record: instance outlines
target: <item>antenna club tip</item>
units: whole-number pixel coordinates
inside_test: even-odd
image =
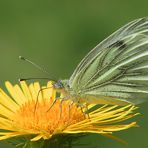
[[[19,56],[19,59],[24,60],[25,60],[25,58],[21,56]]]

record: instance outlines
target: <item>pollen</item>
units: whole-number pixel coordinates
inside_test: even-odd
[[[15,127],[16,128],[21,129],[34,131],[36,133],[41,133],[46,135],[47,137],[53,134],[58,132],[62,132],[66,127],[72,124],[74,124],[84,119],[84,115],[80,108],[73,104],[72,105],[70,101],[65,101],[61,102],[61,100],[57,100],[53,105],[53,99],[51,98],[47,101],[41,103],[37,103],[34,101],[28,102],[23,105],[19,109],[16,113],[14,117],[13,123]],[[52,106],[50,109],[51,104]]]

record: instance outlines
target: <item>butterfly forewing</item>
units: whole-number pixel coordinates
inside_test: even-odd
[[[90,97],[93,103],[93,97],[98,98],[100,103],[102,97],[102,102],[105,101],[109,103],[119,101],[125,101],[130,103],[134,103],[136,104],[142,102],[148,98],[148,18],[141,18],[143,19],[138,19],[126,25],[114,33],[105,40],[98,45],[91,51],[87,54],[77,67],[70,79],[69,83],[71,88],[75,91],[81,92],[81,95],[84,96]]]

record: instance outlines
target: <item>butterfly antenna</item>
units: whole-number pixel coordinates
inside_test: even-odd
[[[27,62],[31,64],[38,69],[43,72],[49,75],[49,73],[44,69],[40,66],[26,58],[21,56],[19,56],[19,60],[20,59]]]
[[[18,81],[22,81],[35,80],[42,80],[40,79],[45,80],[51,80],[48,78],[36,78],[32,77],[34,78],[19,78]]]

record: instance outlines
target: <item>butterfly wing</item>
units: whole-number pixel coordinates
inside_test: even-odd
[[[91,51],[87,54],[77,67],[71,77],[69,81],[70,86],[74,91],[79,92],[82,96],[86,96],[87,100],[89,100],[100,103],[114,104],[131,103],[137,104],[142,102],[148,98],[148,18],[141,18],[129,23],[114,33],[98,45]]]

